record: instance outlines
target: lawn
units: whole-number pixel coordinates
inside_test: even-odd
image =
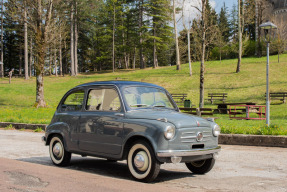
[[[196,62],[192,64],[193,75],[190,78],[188,64],[183,64],[180,71],[175,71],[175,66],[165,67],[161,67],[156,69],[148,68],[144,70],[120,70],[114,73],[108,71],[100,73],[82,74],[76,77],[64,76],[66,77],[44,77],[45,96],[45,100],[48,105],[48,108],[41,108],[37,109],[32,107],[35,101],[35,78],[28,80],[13,78],[10,85],[8,78],[0,79],[0,122],[7,122],[32,123],[48,124],[51,119],[59,101],[62,97],[70,88],[83,83],[96,81],[122,79],[126,80],[150,82],[164,87],[171,93],[175,92],[180,93],[187,93],[189,98],[194,105],[198,106],[199,100],[199,77],[200,63]],[[208,92],[224,92],[228,93],[227,102],[254,102],[260,105],[265,105],[266,77],[266,57],[261,58],[246,58],[242,59],[241,73],[235,74],[237,59],[220,61],[212,61],[206,62],[205,77],[205,99],[207,96]],[[219,118],[215,121],[222,127],[222,133],[255,134],[287,135],[287,104],[281,104],[280,101],[274,101],[271,106],[271,127],[266,127],[264,120],[229,120],[228,115],[214,115]],[[271,56],[270,61],[270,87],[271,91],[283,91],[287,92],[287,55],[281,55],[281,62],[277,64],[277,56]],[[205,107],[215,108],[218,106],[206,103]]]

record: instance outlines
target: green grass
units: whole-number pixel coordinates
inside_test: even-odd
[[[63,95],[71,88],[77,85],[88,82],[96,81],[121,79],[154,83],[164,87],[171,93],[187,93],[189,98],[194,105],[198,106],[199,100],[199,78],[200,62],[192,63],[193,76],[189,77],[189,71],[188,64],[181,65],[182,69],[179,71],[175,70],[175,66],[154,69],[150,68],[143,70],[120,70],[114,73],[108,72],[97,73],[72,77],[68,76],[62,77],[44,77],[45,95],[45,100],[48,105],[48,108],[32,108],[35,101],[35,78],[28,80],[13,78],[11,85],[7,78],[0,79],[0,121],[7,122],[47,124],[49,123],[58,104]],[[218,61],[212,61],[206,62],[205,77],[205,99],[207,96],[208,92],[228,92],[228,97],[227,102],[254,102],[260,105],[265,105],[266,77],[266,57],[261,58],[246,58],[242,59],[241,73],[235,73],[237,63],[236,59],[231,60]],[[222,128],[222,133],[255,134],[287,135],[287,104],[281,104],[280,101],[274,101],[271,106],[271,126],[267,128],[264,120],[229,120],[228,115],[214,115],[220,119],[215,120]],[[287,55],[281,55],[280,63],[277,63],[277,56],[271,56],[270,61],[270,87],[271,91],[287,91]],[[206,103],[205,107],[215,108],[218,106]]]

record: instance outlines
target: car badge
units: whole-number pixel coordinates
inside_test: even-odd
[[[196,136],[196,140],[199,142],[203,140],[203,134],[200,132],[198,132]]]

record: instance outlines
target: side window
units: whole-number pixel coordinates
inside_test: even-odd
[[[91,111],[118,111],[121,109],[121,105],[119,96],[116,90],[112,89],[93,89],[89,91],[87,103],[86,108],[86,110]]]
[[[80,111],[82,108],[83,103],[84,99],[84,92],[85,91],[82,90],[74,92],[69,95],[61,106],[61,111]]]

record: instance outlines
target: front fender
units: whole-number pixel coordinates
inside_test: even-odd
[[[51,124],[47,126],[45,134],[46,140],[46,141],[45,145],[49,145],[50,143],[51,138],[56,134],[61,135],[63,139],[65,149],[67,149],[69,148],[67,143],[69,139],[66,138],[69,138],[69,128],[68,124],[61,122],[57,122],[52,124]]]
[[[125,150],[127,145],[129,145],[137,140],[142,138],[148,140],[154,150],[155,154],[158,149],[158,146],[167,145],[167,141],[164,136],[164,131],[166,126],[171,125],[169,124],[171,123],[154,120],[144,119],[128,119],[124,124],[124,136],[122,152],[123,156],[126,151]]]

